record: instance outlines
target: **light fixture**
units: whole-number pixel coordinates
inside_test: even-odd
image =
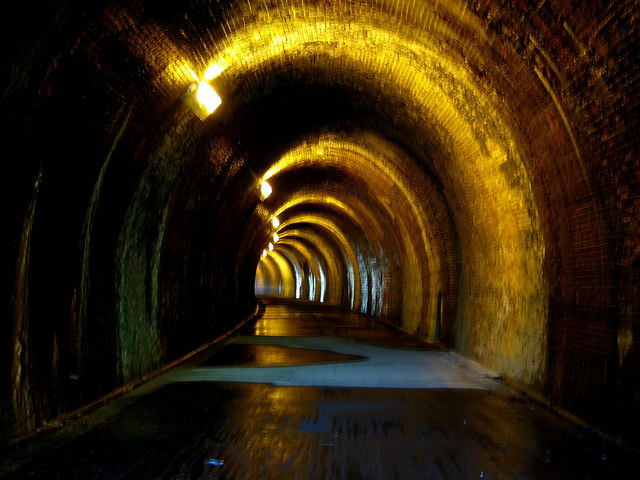
[[[266,249],[263,249],[262,255],[263,259],[265,257],[267,257],[268,253]]]
[[[190,84],[186,93],[181,98],[182,102],[186,105],[203,121],[221,105],[222,101],[220,97],[210,85],[205,81],[200,81],[198,84],[194,83]]]
[[[221,104],[221,98],[209,84],[205,81],[201,81],[198,86],[196,96],[198,100],[210,114],[218,108]]]
[[[261,186],[261,199],[263,200],[267,198],[272,192],[272,188],[266,180],[263,180]]]
[[[273,251],[274,247],[272,243],[270,241],[268,245],[269,251]]]
[[[274,228],[278,228],[280,224],[280,223],[277,217],[275,215],[272,219],[272,224]]]
[[[275,243],[277,243],[279,240],[279,236],[278,234],[274,232],[273,236],[274,242]]]

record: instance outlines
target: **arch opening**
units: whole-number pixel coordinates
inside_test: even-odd
[[[1,238],[6,256],[8,319],[3,330],[7,394],[0,404],[9,431],[24,433],[54,414],[88,402],[182,355],[230,327],[229,322],[254,310],[256,293],[311,298],[384,318],[405,329],[442,342],[577,413],[601,418],[601,411],[635,411],[638,407],[639,331],[637,150],[637,80],[637,8],[623,1],[599,10],[555,2],[509,4],[388,0],[262,2],[258,0],[161,4],[142,0],[68,3],[55,8],[61,26],[43,29],[40,21],[18,36],[20,46],[8,53],[3,128],[24,161],[3,163],[7,205],[17,205]],[[202,122],[180,99],[192,83],[207,80],[221,96],[222,104]],[[270,196],[259,196],[264,178],[274,187]],[[53,284],[43,272],[58,272],[60,281]],[[270,241],[275,250],[261,256]]]

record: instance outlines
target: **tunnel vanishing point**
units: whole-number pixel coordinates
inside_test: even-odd
[[[256,309],[256,295],[277,295],[339,305],[380,318],[479,361],[515,385],[625,441],[637,442],[640,401],[640,108],[640,7],[634,2],[361,0],[194,0],[182,2],[73,0],[34,5],[24,2],[4,7],[1,117],[2,154],[2,283],[0,444],[8,444],[139,379],[227,331]],[[223,102],[211,115],[198,117],[191,85],[204,81],[216,91]],[[269,197],[260,192],[264,180],[273,189]]]

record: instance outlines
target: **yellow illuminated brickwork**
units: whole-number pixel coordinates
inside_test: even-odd
[[[640,229],[638,84],[639,6],[632,2],[608,2],[600,9],[582,2],[515,2],[447,0],[243,0],[172,2],[109,0],[78,10],[72,1],[37,12],[31,30],[17,38],[5,61],[9,74],[3,96],[4,134],[19,146],[19,162],[6,162],[14,212],[6,229],[7,298],[6,351],[13,351],[4,372],[6,396],[0,398],[0,439],[12,444],[59,415],[134,382],[235,325],[256,304],[255,293],[331,302],[383,319],[467,355],[584,419],[612,425],[613,433],[639,430],[624,423],[640,408],[640,350],[638,344]],[[198,100],[197,85],[210,85],[223,101],[211,116]],[[42,276],[57,271],[55,283]]]
[[[284,71],[304,73],[312,68],[322,76],[317,81],[347,85],[365,80],[366,88],[392,100],[400,107],[395,121],[390,111],[391,131],[396,120],[414,127],[437,148],[418,159],[375,132],[325,133],[313,138],[304,138],[280,158],[274,158],[266,170],[255,173],[266,181],[286,171],[316,165],[331,167],[363,183],[367,190],[378,196],[378,208],[394,226],[387,254],[399,256],[401,276],[395,280],[405,286],[399,308],[402,326],[432,336],[435,330],[438,292],[457,283],[446,275],[458,276],[451,260],[457,257],[462,269],[456,291],[445,295],[450,322],[454,325],[456,346],[511,376],[535,383],[543,373],[546,335],[547,284],[542,270],[545,254],[541,225],[518,136],[510,127],[509,112],[490,82],[479,81],[478,66],[465,61],[464,54],[475,56],[490,40],[480,18],[468,14],[464,5],[446,4],[432,8],[427,4],[399,12],[395,2],[354,3],[348,2],[290,2],[272,7],[260,2],[236,2],[225,11],[224,39],[211,32],[189,63],[177,54],[175,63],[158,71],[160,84],[199,79],[213,81],[234,103],[247,104],[262,95],[272,76]],[[308,191],[307,201],[317,195],[327,206],[337,206],[357,223],[367,216],[367,208],[354,212],[349,204],[354,198]],[[275,209],[277,215],[286,214],[288,199]],[[141,46],[139,56],[153,58],[152,51]],[[384,277],[375,277],[376,286],[384,285]],[[457,31],[446,19],[457,18]],[[377,222],[366,220],[368,228],[376,228]],[[450,43],[460,36],[461,44]],[[403,22],[392,20],[401,14]]]
[[[339,1],[327,21],[325,4],[304,5],[291,2],[288,15],[273,15],[254,4],[237,7],[248,15],[219,52],[211,55],[218,82],[228,85],[244,70],[264,76],[265,70],[293,62],[302,66],[318,57],[335,77],[348,82],[344,68],[366,72],[382,92],[388,91],[403,101],[411,121],[424,125],[426,135],[433,135],[434,128],[448,155],[434,157],[430,168],[437,173],[443,196],[452,216],[464,271],[459,292],[462,299],[457,312],[456,342],[458,347],[511,376],[535,382],[544,372],[544,350],[546,342],[546,286],[542,269],[545,254],[542,232],[531,188],[514,133],[509,128],[499,96],[486,84],[478,84],[476,75],[454,50],[444,49],[440,40],[452,34],[445,23],[434,19],[431,24],[412,13],[407,22],[386,29],[386,15],[382,9],[372,8],[361,18]],[[396,188],[406,200],[410,213],[386,205],[386,212],[412,226],[419,225],[421,241],[409,240],[404,248],[406,261],[415,261],[426,269],[422,274],[404,279],[406,286],[426,282],[416,288],[411,297],[428,296],[426,312],[408,297],[404,322],[411,329],[432,332],[441,267],[436,237],[428,223],[422,185],[412,183],[411,175],[398,175],[383,144],[363,135],[355,140],[331,137],[305,142],[276,161],[264,176],[268,179],[289,168],[301,168],[314,163],[328,165],[352,162],[352,168],[342,166],[342,170],[364,180],[372,191],[379,190],[381,206],[385,204],[383,192]],[[485,34],[475,18],[465,18],[465,28]],[[418,260],[424,254],[429,262]]]

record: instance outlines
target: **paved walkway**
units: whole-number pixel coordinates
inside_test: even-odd
[[[78,421],[43,438],[4,453],[0,463],[0,478],[93,479],[436,479],[495,479],[636,478],[637,453],[606,442],[589,430],[575,426],[500,384],[493,373],[478,365],[368,317],[307,303],[289,303],[270,300],[262,317],[202,355],[193,363],[178,367]]]
[[[240,336],[230,339],[228,345],[258,345],[257,351],[265,350],[262,346],[277,346],[286,348],[327,351],[349,355],[353,358],[346,361],[313,364],[309,365],[273,366],[201,366],[184,373],[176,381],[185,382],[224,381],[270,383],[281,386],[362,387],[391,388],[450,388],[499,390],[499,385],[490,379],[486,370],[454,354],[442,351],[417,351],[367,345],[343,337],[276,337]],[[277,357],[279,353],[273,350],[269,357]]]

